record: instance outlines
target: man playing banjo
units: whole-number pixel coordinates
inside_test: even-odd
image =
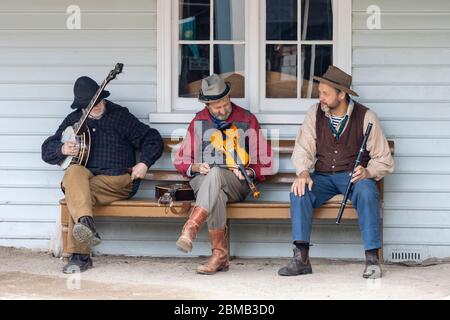
[[[86,113],[89,105],[93,106],[86,121],[87,125],[90,129],[90,144],[89,157],[86,165],[72,164],[67,168],[61,185],[64,192],[71,218],[69,222],[69,230],[67,238],[68,250],[71,255],[69,262],[63,269],[64,273],[82,272],[93,266],[90,256],[90,247],[100,244],[101,240],[96,230],[93,218],[93,205],[105,205],[118,200],[130,198],[136,194],[140,181],[145,175],[149,168],[161,157],[163,149],[163,141],[158,131],[142,123],[125,108],[104,99],[111,94],[103,89],[95,103],[90,103],[100,88],[96,82],[88,77],[81,77],[76,82],[74,88],[75,98],[71,108],[76,110],[68,115],[59,127],[55,134],[47,139],[42,146],[42,159],[46,162],[53,165],[60,164],[68,157],[76,157],[80,151],[80,145],[75,142],[61,142],[63,132],[67,128],[77,123]],[[136,164],[136,150],[141,151],[139,164]]]

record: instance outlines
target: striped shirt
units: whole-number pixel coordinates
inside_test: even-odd
[[[331,122],[334,128],[337,130],[339,129],[340,125],[345,118],[347,116],[343,115],[345,116],[331,116]]]

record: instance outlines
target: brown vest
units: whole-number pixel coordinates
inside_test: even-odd
[[[355,102],[353,111],[347,125],[347,127],[338,140],[334,136],[330,127],[330,120],[322,110],[320,106],[318,107],[316,121],[316,153],[317,161],[315,167],[315,172],[332,173],[347,171],[352,171],[364,137],[364,118],[368,108],[356,102]],[[370,159],[369,152],[366,150],[363,155],[361,165],[366,167]]]

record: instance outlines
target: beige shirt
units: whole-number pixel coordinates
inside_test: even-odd
[[[369,152],[371,160],[369,162],[367,167],[370,177],[378,181],[394,171],[394,162],[388,142],[383,133],[379,119],[373,111],[367,110],[364,120],[364,134],[369,123],[373,123],[373,127],[367,143],[367,149]],[[310,108],[306,115],[303,123],[298,132],[292,157],[292,161],[296,169],[297,176],[306,170],[313,171],[316,161],[316,119],[318,103]],[[349,105],[347,113],[351,122],[351,115],[354,107],[354,103],[352,100]],[[327,117],[331,117],[330,109],[321,107]],[[347,121],[344,131],[347,129],[348,123]]]

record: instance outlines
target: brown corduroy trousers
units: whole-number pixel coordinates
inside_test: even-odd
[[[78,242],[73,238],[72,231],[74,226],[82,216],[93,216],[93,207],[97,205],[106,205],[112,202],[129,198],[133,185],[130,174],[115,176],[106,176],[102,175],[94,176],[89,170],[82,166],[78,165],[71,165],[66,171],[62,182],[62,186],[70,215],[71,216],[68,222],[67,243],[67,253],[90,254],[90,248]]]

